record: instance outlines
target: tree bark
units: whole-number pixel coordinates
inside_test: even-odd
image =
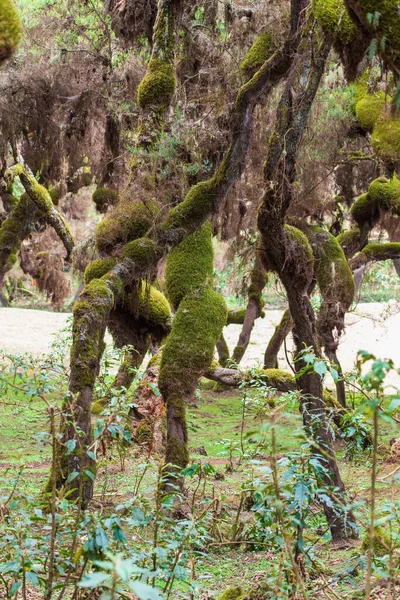
[[[274,368],[278,368],[278,355],[281,347],[292,328],[293,324],[289,309],[286,309],[279,324],[276,327],[274,332],[268,344],[264,357],[264,369]]]
[[[293,337],[298,354],[306,347],[311,347],[315,354],[319,356],[314,312],[307,294],[313,283],[313,253],[306,236],[299,231],[284,225],[285,217],[293,199],[293,185],[296,175],[296,160],[299,144],[308,119],[309,113],[324,71],[331,44],[330,40],[325,40],[320,48],[316,48],[310,69],[308,63],[293,65],[279,105],[275,131],[271,139],[264,171],[267,186],[259,214],[258,223],[263,246],[264,267],[277,272],[285,288],[293,321]],[[326,420],[321,377],[316,372],[299,375],[297,382],[301,395],[301,410],[305,428],[314,441],[313,452],[322,468],[316,471],[319,481],[329,488],[338,490],[336,495],[345,503],[345,490],[338,468],[332,446],[332,437]],[[334,540],[355,535],[351,525],[355,520],[347,515],[344,508],[332,506],[332,499],[322,504]],[[306,87],[294,97],[293,88],[301,71],[307,78]],[[305,365],[302,360],[297,360],[296,369],[299,374]]]
[[[238,342],[233,352],[232,357],[233,362],[238,365],[243,357],[247,349],[255,322],[261,315],[264,304],[262,297],[262,293],[267,281],[267,275],[263,267],[259,253],[257,252],[254,266],[251,275],[250,285],[248,289],[248,302],[244,318],[242,331],[241,331]]]

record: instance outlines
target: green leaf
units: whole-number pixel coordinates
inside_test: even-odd
[[[77,471],[73,471],[68,477],[66,481],[67,484],[71,482],[79,476],[79,472]]]
[[[313,366],[314,366],[314,371],[322,378],[327,372],[327,367],[325,362],[323,361],[316,361]]]
[[[138,596],[140,600],[161,600],[160,594],[158,590],[148,585],[138,581],[130,582],[130,589]]]
[[[76,446],[76,442],[77,443],[75,439],[71,439],[70,441],[69,439],[66,445],[67,450],[66,454],[68,455],[72,453]]]
[[[107,581],[111,581],[110,575],[105,573],[99,572],[94,572],[84,577],[84,578],[78,585],[83,588],[95,588],[100,585]]]

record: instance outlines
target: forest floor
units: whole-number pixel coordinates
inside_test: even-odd
[[[260,412],[260,402],[249,401],[244,412],[241,391],[216,393],[204,379],[198,394],[198,406],[188,406],[189,445],[192,463],[213,468],[201,482],[197,473],[187,477],[187,494],[181,512],[198,518],[209,501],[213,508],[213,538],[205,551],[197,556],[195,568],[201,600],[211,600],[230,585],[249,589],[267,577],[276,578],[278,555],[269,541],[263,542],[264,525],[256,520],[252,502],[242,501],[252,496],[255,485],[267,490],[270,477],[267,472],[272,456],[270,421],[273,412],[264,404]],[[355,599],[364,598],[365,574],[361,544],[369,520],[372,458],[371,448],[349,456],[344,440],[338,438],[334,443],[342,476],[356,509],[361,539],[332,545],[320,506],[312,502],[304,537],[307,546],[306,583],[310,600]],[[50,449],[45,442],[49,425],[44,402],[29,396],[22,385],[21,391],[10,389],[6,398],[0,398],[2,417],[0,424],[0,497],[8,495],[15,479],[19,477],[17,496],[38,498],[48,477],[50,462]],[[99,464],[92,510],[96,520],[130,499],[139,480],[143,497],[153,499],[155,494],[157,465],[146,468],[147,456],[136,443],[122,457],[121,450],[111,446]],[[366,349],[381,357],[391,357],[399,367],[400,303],[360,305],[348,317],[348,326],[340,354],[345,369],[351,369],[358,349]],[[63,329],[68,319],[68,314],[16,309],[0,309],[1,347],[11,352],[47,353],[55,333]],[[376,495],[378,519],[388,519],[388,500],[400,506],[400,481],[390,475],[398,471],[399,457],[391,457],[391,440],[398,432],[394,424],[382,420],[379,433]],[[301,444],[306,443],[296,401],[285,403],[279,411],[275,453],[281,473],[301,463]],[[268,311],[266,318],[258,321],[245,361],[248,365],[261,359],[266,342],[282,311]],[[400,599],[400,590],[389,597],[378,573],[386,566],[378,560],[371,600]],[[231,347],[235,344],[240,327],[230,325],[226,336]],[[179,583],[171,598],[190,598]],[[400,518],[396,516],[390,527],[400,536]],[[52,397],[59,404],[65,388]],[[259,544],[249,543],[246,539],[259,539]],[[399,561],[399,552],[395,550],[395,560]],[[263,444],[258,444],[263,430]],[[394,376],[391,385],[398,383]]]

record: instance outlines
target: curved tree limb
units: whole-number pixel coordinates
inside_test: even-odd
[[[47,223],[53,227],[64,246],[67,252],[67,261],[73,249],[74,245],[74,241],[68,225],[64,218],[57,210],[54,206],[48,190],[37,181],[22,164],[17,164],[8,170],[14,176],[18,176],[28,195],[37,208],[40,214],[39,216],[43,216]]]

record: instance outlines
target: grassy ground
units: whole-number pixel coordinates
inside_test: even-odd
[[[202,590],[202,598],[212,598],[228,587],[236,584],[249,589],[283,567],[269,545],[246,544],[234,528],[246,531],[255,518],[251,505],[240,506],[246,490],[255,477],[267,483],[270,475],[259,468],[270,464],[271,447],[268,431],[271,409],[247,399],[247,409],[243,411],[242,395],[237,392],[218,393],[209,389],[200,389],[197,406],[188,406],[189,443],[193,462],[212,465],[214,471],[204,484],[198,486],[196,476],[188,481],[186,500],[181,508],[184,512],[190,504],[197,514],[204,510],[205,498],[218,499],[218,531],[208,545],[208,550],[196,559],[196,576]],[[0,496],[7,496],[19,471],[18,492],[38,496],[48,476],[50,455],[49,447],[45,443],[49,425],[44,402],[36,397],[29,399],[25,393],[8,387],[7,397],[2,399],[2,417],[0,423]],[[320,508],[313,505],[305,533],[305,541],[312,544],[306,566],[307,577],[306,582],[312,598],[362,598],[365,574],[357,565],[359,541],[332,545]],[[104,513],[130,497],[141,473],[145,471],[141,487],[142,493],[149,498],[153,498],[156,478],[156,467],[145,468],[147,457],[140,448],[134,446],[128,450],[123,470],[118,452],[112,448],[100,462],[92,509]],[[335,446],[341,473],[351,498],[358,506],[356,511],[362,537],[369,518],[372,456],[371,450],[366,450],[350,460],[346,456],[346,448],[342,440],[336,440]],[[380,426],[378,451],[377,518],[386,516],[385,507],[388,500],[399,501],[400,495],[396,480],[386,476],[396,469],[396,463],[389,459],[390,441],[397,433],[392,423],[383,421]],[[295,404],[281,410],[276,431],[276,456],[281,459],[298,450],[305,439]],[[179,584],[174,595],[189,597],[184,585]],[[266,432],[260,445],[260,426]],[[372,597],[383,597],[378,589]]]

